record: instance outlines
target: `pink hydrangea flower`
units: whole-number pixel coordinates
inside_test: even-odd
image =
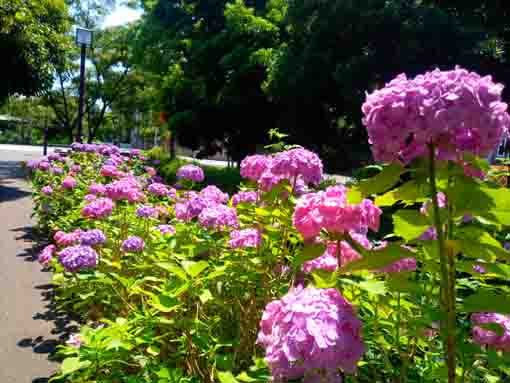
[[[380,272],[391,273],[396,273],[408,271],[415,271],[417,267],[417,263],[415,258],[411,257],[407,257],[409,258],[404,258],[397,261],[389,265],[378,270],[376,270]]]
[[[347,204],[346,189],[342,186],[334,186],[328,188],[324,191],[306,194],[297,201],[293,217],[293,223],[297,230],[302,234],[305,239],[316,238],[324,227],[329,233],[345,234],[351,232],[362,233],[366,233],[369,228],[375,231],[379,230],[379,222],[382,211],[369,200],[364,200],[359,204]]]
[[[471,320],[474,326],[472,330],[473,340],[476,344],[490,346],[500,351],[510,352],[510,316],[497,313],[477,313],[472,315]],[[483,328],[477,325],[486,324],[490,324],[492,323],[499,325],[503,333],[502,336],[495,332]]]
[[[204,208],[200,213],[198,217],[200,224],[204,227],[213,229],[217,230],[221,230],[230,227],[236,228],[239,226],[237,214],[235,209],[224,205],[216,204],[209,207]]]
[[[105,193],[106,192],[106,188],[105,185],[96,183],[94,183],[89,186],[88,191],[91,194],[97,195],[101,195]]]
[[[119,171],[115,165],[103,165],[100,171],[101,176],[106,177],[117,177],[121,176],[122,172]]]
[[[324,289],[298,287],[288,292],[282,299],[271,302],[266,307],[262,317],[257,341],[265,350],[265,359],[276,382],[282,382],[288,379],[296,379],[313,374],[319,373],[334,376],[338,382],[337,372],[340,367],[346,372],[351,373],[355,371],[357,363],[365,351],[365,347],[362,339],[361,332],[362,323],[356,316],[355,310],[349,302],[334,288]]]
[[[42,194],[49,196],[50,195],[53,193],[53,188],[49,185],[44,186],[41,190]]]
[[[58,246],[70,246],[79,242],[81,232],[82,231],[78,229],[70,233],[66,233],[62,231],[58,231],[54,234],[53,238]]]
[[[78,174],[81,170],[81,166],[78,164],[74,164],[72,165],[70,170],[76,174]]]
[[[151,177],[152,177],[156,176],[157,172],[155,168],[147,166],[144,169],[147,174]]]
[[[243,178],[246,178],[254,181],[258,181],[262,174],[270,167],[271,161],[271,157],[264,155],[252,155],[244,158],[240,165],[240,173]]]
[[[67,345],[76,348],[80,348],[82,344],[82,340],[80,334],[71,334],[69,338],[66,342]]]
[[[113,200],[127,200],[132,203],[137,202],[143,200],[143,194],[140,190],[140,186],[136,180],[132,177],[125,177],[106,185],[106,196]]]
[[[42,171],[47,171],[49,170],[51,166],[49,162],[45,161],[42,161],[38,163],[38,169]]]
[[[205,178],[203,170],[199,167],[195,165],[184,165],[178,169],[176,175],[178,179],[187,179],[196,182],[202,182]]]
[[[253,191],[241,191],[233,195],[232,200],[232,205],[236,207],[239,203],[243,203],[254,204],[257,202],[258,198],[258,193]]]
[[[98,197],[96,195],[92,194],[88,194],[84,196],[84,200],[87,202],[91,202],[97,199]]]
[[[209,185],[200,191],[199,195],[205,198],[213,201],[219,204],[221,204],[225,203],[229,200],[229,196],[228,194],[223,192],[217,187],[213,185]]]
[[[318,155],[310,151],[303,148],[296,148],[278,153],[274,156],[271,162],[271,171],[274,175],[294,181],[299,177],[301,177],[305,184],[312,184],[316,185],[320,183],[323,175],[323,165]]]
[[[50,244],[45,247],[39,255],[38,257],[38,261],[41,265],[46,266],[50,263],[56,250],[56,246],[52,244]]]
[[[176,218],[181,221],[187,222],[198,216],[204,209],[216,205],[216,202],[210,200],[199,196],[196,194],[190,194],[190,199],[177,203],[175,205],[174,209]]]
[[[114,207],[114,204],[112,200],[108,198],[98,198],[87,205],[82,209],[81,213],[83,217],[88,218],[98,219],[105,218],[111,215],[112,211]]]
[[[69,189],[67,190],[73,189],[77,186],[77,182],[75,178],[71,177],[67,177],[63,180],[62,184],[62,188],[65,189]]]
[[[420,209],[420,213],[427,216],[431,214],[433,208],[432,204],[432,200],[430,200],[423,203]],[[437,200],[439,208],[445,208],[447,205],[447,201],[446,196],[443,192],[439,192],[438,194],[437,192]]]
[[[241,230],[235,230],[230,233],[229,247],[234,248],[255,248],[259,247],[262,241],[262,238],[259,230],[252,228]]]
[[[494,83],[490,76],[482,77],[476,73],[457,67],[450,71],[437,70],[409,79],[402,73],[383,88],[368,95],[362,109],[364,115],[363,122],[367,128],[374,158],[379,161],[408,163],[414,159],[428,154],[428,143],[436,144],[437,150],[436,155],[441,159],[460,159],[460,155],[465,152],[485,157],[498,145],[502,136],[508,129],[510,118],[507,112],[507,104],[501,101],[503,85]]]
[[[166,185],[162,183],[152,183],[147,187],[147,191],[151,194],[156,196],[163,197],[167,196],[174,197],[175,195],[175,189],[172,194],[172,192],[170,188]]]

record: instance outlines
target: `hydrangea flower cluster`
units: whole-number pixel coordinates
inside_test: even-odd
[[[111,215],[114,207],[114,204],[112,200],[108,198],[98,198],[87,205],[82,209],[81,213],[83,217],[87,218],[98,219],[105,218]]]
[[[198,217],[200,224],[204,227],[219,230],[229,227],[237,228],[239,225],[237,214],[235,209],[219,204],[214,204],[213,206],[207,207],[201,211]]]
[[[50,170],[52,174],[57,175],[62,175],[64,173],[64,169],[62,167],[58,166],[52,166]]]
[[[199,167],[195,165],[184,165],[177,170],[176,175],[178,179],[187,179],[196,182],[202,182],[205,178],[203,170]]]
[[[280,382],[305,376],[309,378],[316,374],[317,369],[339,381],[337,372],[340,367],[346,372],[351,373],[356,370],[356,364],[365,351],[365,347],[361,335],[361,323],[351,305],[336,289],[298,288],[292,290],[281,299],[269,303],[266,307],[261,320],[257,343],[264,347],[266,354],[265,358],[275,381]]]
[[[53,192],[53,188],[51,186],[47,185],[48,186],[44,186],[41,190],[41,194],[42,193],[47,196],[52,194]]]
[[[316,238],[319,234],[322,228],[326,229],[330,233],[346,234],[351,232],[366,233],[369,228],[375,231],[379,230],[379,222],[382,211],[369,200],[364,200],[359,204],[347,204],[346,189],[342,186],[332,186],[323,191],[306,194],[299,199],[296,205],[293,217],[293,223],[297,230],[302,234],[305,239]]]
[[[510,316],[497,313],[476,313],[471,316],[471,320],[474,326],[472,332],[474,342],[480,345],[486,345],[505,352],[510,352]],[[500,326],[503,334],[499,335],[495,332],[481,327],[478,325],[487,324],[492,324],[492,323]]]
[[[124,252],[135,253],[137,253],[142,252],[145,246],[145,243],[143,239],[137,236],[130,236],[122,243],[121,247]]]
[[[163,197],[167,196],[171,198],[175,198],[176,197],[176,193],[175,189],[171,188],[169,188],[166,184],[156,182],[151,184],[147,187],[147,191],[154,196]]]
[[[136,215],[141,218],[145,218],[156,217],[158,216],[158,212],[155,208],[151,206],[144,205],[139,207],[138,207],[136,211]]]
[[[172,235],[176,233],[176,232],[175,228],[171,225],[165,224],[161,224],[163,225],[158,225],[156,229],[163,235]]]
[[[362,109],[364,115],[363,122],[367,128],[374,158],[379,161],[407,163],[428,153],[428,144],[434,144],[437,148],[437,156],[441,159],[460,159],[460,153],[467,152],[483,157],[488,155],[499,143],[503,134],[507,131],[510,121],[510,117],[507,112],[507,104],[501,101],[503,85],[494,83],[490,76],[482,77],[476,73],[457,67],[450,71],[441,71],[437,69],[409,80],[404,73],[398,76],[383,88],[368,95]]]
[[[258,193],[254,191],[241,191],[233,195],[232,200],[232,205],[236,207],[239,203],[243,203],[254,204],[257,202],[258,198]]]
[[[305,184],[309,184],[318,185],[321,181],[323,174],[323,165],[318,155],[310,151],[303,148],[296,148],[281,152],[275,155],[272,160],[270,169],[273,174],[289,180],[295,180],[301,176]]]
[[[82,340],[80,334],[71,334],[66,342],[67,345],[71,347],[79,349],[80,348],[82,344]]]
[[[90,247],[97,246],[102,244],[106,241],[106,237],[101,229],[93,229],[91,230],[85,231],[81,233],[80,234],[80,244],[86,246],[92,246]]]
[[[103,165],[100,171],[101,176],[106,177],[120,177],[124,175],[124,173],[117,169],[118,168],[114,165]]]
[[[76,272],[85,269],[94,268],[98,263],[99,257],[96,251],[92,247],[79,245],[80,246],[76,246],[68,247],[64,249],[58,253],[59,260],[64,267],[66,271],[71,272]]]
[[[255,155],[247,156],[241,161],[240,168],[240,173],[243,178],[249,179],[253,181],[258,181],[261,176],[271,165],[271,157],[264,155],[259,155]]]
[[[416,259],[412,257],[407,257],[409,258],[404,258],[397,261],[389,265],[378,270],[377,269],[378,272],[391,273],[408,272],[415,271],[417,267],[417,263]]]
[[[215,202],[197,195],[190,195],[188,200],[182,202],[176,203],[174,209],[176,218],[181,221],[187,222],[198,216],[205,208],[213,206],[217,204]]]
[[[38,257],[38,261],[41,265],[46,266],[50,263],[56,250],[56,246],[52,244],[50,244],[45,247],[41,252]]]
[[[259,247],[262,241],[262,238],[259,230],[252,228],[241,230],[235,230],[230,233],[229,247],[234,248],[255,248]]]
[[[69,189],[67,190],[73,189],[77,186],[77,182],[75,178],[71,177],[66,177],[62,182],[62,188],[65,189]]]
[[[42,171],[48,171],[50,168],[51,164],[47,161],[40,161],[38,164],[38,169]]]
[[[200,191],[199,195],[204,198],[208,199],[217,203],[220,204],[226,203],[229,199],[229,195],[228,194],[223,192],[217,187],[213,185],[209,185]]]
[[[57,245],[62,246],[69,246],[75,244],[79,242],[80,236],[82,231],[78,229],[70,233],[66,233],[62,231],[58,231],[54,234],[53,238]]]
[[[101,195],[106,193],[106,189],[105,185],[96,183],[92,183],[88,188],[88,192],[91,194],[97,195]]]
[[[138,202],[142,201],[145,197],[141,191],[138,182],[132,177],[125,177],[106,185],[106,196],[114,200],[126,200],[132,203]]]

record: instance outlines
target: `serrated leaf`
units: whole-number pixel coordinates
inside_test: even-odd
[[[496,293],[492,291],[483,290],[477,292],[474,294],[465,298],[462,307],[462,311],[467,312],[495,312],[503,314],[510,314],[510,297],[507,295],[501,295]]]
[[[427,199],[425,190],[423,190],[423,186],[412,180],[399,187],[384,194],[376,197],[374,201],[376,205],[381,207],[386,206],[391,206],[400,201],[404,202],[407,205],[413,204],[417,202],[422,202]]]
[[[401,237],[407,241],[415,239],[425,232],[431,225],[427,218],[418,211],[416,210],[400,210],[395,212],[392,217],[393,221],[394,229],[395,234]]]
[[[324,254],[326,250],[326,245],[318,243],[309,244],[305,245],[301,252],[295,257],[293,263],[294,267],[298,268],[304,263],[311,260],[315,259]]]
[[[207,268],[208,268],[209,264],[207,261],[196,261],[198,262],[190,261],[183,261],[182,263],[183,267],[187,274],[191,276],[192,278],[196,278],[199,275]]]
[[[510,259],[510,252],[503,248],[498,240],[493,237],[487,232],[481,228],[472,226],[468,226],[459,229],[455,231],[456,241],[460,247],[460,251],[467,256],[478,259],[481,258],[493,263],[497,258],[504,259]]]
[[[166,313],[174,311],[179,307],[180,303],[180,302],[176,297],[170,296],[164,294],[160,294],[162,295],[159,295],[154,299],[150,301],[151,305],[158,310]]]

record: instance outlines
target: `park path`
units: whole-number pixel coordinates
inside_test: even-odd
[[[55,363],[50,362],[48,358],[68,324],[66,320],[55,313],[49,296],[50,292],[49,288],[50,274],[42,271],[36,260],[38,249],[32,228],[34,221],[30,218],[31,210],[31,197],[29,185],[23,178],[20,161],[36,157],[34,153],[4,151],[0,150],[0,383],[46,383],[47,379],[59,366]]]

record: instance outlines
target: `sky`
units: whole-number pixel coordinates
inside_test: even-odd
[[[109,27],[122,25],[130,22],[135,21],[140,18],[142,14],[142,10],[135,10],[131,8],[124,6],[118,6],[111,14],[107,16],[104,22],[103,27]]]

